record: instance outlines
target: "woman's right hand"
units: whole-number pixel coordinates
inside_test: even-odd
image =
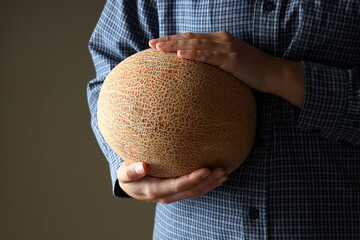
[[[216,168],[212,169],[204,168],[199,169],[187,175],[176,178],[172,178],[166,179],[147,176],[147,165],[144,163],[139,162],[139,163],[128,164],[123,162],[118,170],[117,175],[120,187],[131,197],[140,200],[142,200],[163,203],[167,204],[185,199],[199,197],[221,185],[228,177],[223,168]]]

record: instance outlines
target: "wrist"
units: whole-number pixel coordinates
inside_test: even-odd
[[[266,79],[267,87],[266,86],[267,92],[272,93],[281,97],[285,99],[301,109],[304,99],[305,92],[304,73],[304,69],[303,65],[299,62],[292,61],[284,59],[276,58],[272,62],[271,66],[269,70],[271,72],[267,76],[267,81]]]

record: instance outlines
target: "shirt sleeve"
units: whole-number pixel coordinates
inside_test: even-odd
[[[110,147],[105,141],[99,130],[97,118],[97,103],[99,94],[104,80],[109,73],[116,65],[129,56],[144,49],[149,48],[148,43],[149,40],[158,37],[158,24],[156,6],[153,1],[145,0],[130,1],[124,0],[108,0],[106,3],[99,20],[92,34],[88,45],[94,64],[96,72],[96,78],[90,81],[87,86],[87,95],[89,108],[91,116],[91,126],[99,145],[109,164],[113,190],[113,194],[118,197],[129,197],[119,186],[117,179],[117,170],[123,161]]]
[[[298,126],[302,131],[313,132],[331,140],[338,141],[343,141],[355,145],[360,145],[360,67],[358,66],[348,69],[344,69],[306,61],[301,64],[303,64],[305,71],[305,97],[303,107],[300,112],[297,121]]]

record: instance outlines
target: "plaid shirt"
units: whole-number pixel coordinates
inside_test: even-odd
[[[199,198],[181,201],[170,204],[157,204],[153,239],[344,239],[360,239],[360,0],[305,0],[301,1],[259,0],[201,0],[108,0],[88,45],[96,68],[96,78],[90,81],[87,87],[92,128],[101,148],[109,163],[114,192],[116,196],[127,197],[118,186],[116,172],[123,160],[112,151],[100,134],[97,123],[96,110],[98,95],[104,80],[111,69],[128,56],[147,48],[149,39],[186,32],[211,32],[225,30],[271,55],[302,62],[305,70],[305,100],[301,110],[276,95],[255,92],[258,113],[256,138],[253,150],[245,163],[236,170],[223,185]]]

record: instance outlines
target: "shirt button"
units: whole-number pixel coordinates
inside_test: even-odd
[[[258,210],[255,208],[251,207],[249,210],[249,218],[252,220],[254,220],[258,218],[260,214],[259,210]]]
[[[263,5],[263,10],[266,12],[270,12],[274,10],[275,6],[275,4],[273,2],[266,0]]]

